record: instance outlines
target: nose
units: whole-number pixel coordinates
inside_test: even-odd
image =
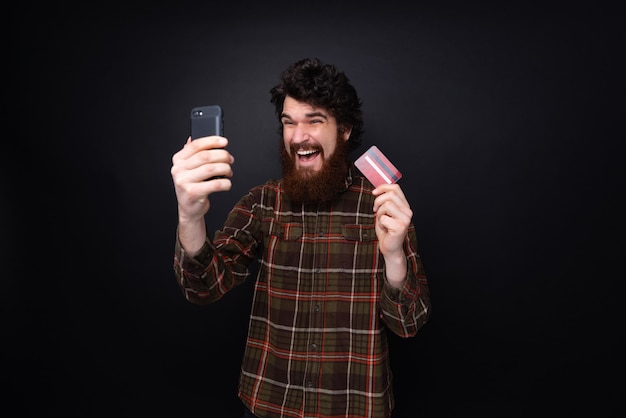
[[[291,132],[291,142],[295,144],[299,144],[307,142],[311,139],[305,124],[298,124],[294,126]]]

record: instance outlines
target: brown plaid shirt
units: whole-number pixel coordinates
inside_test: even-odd
[[[395,289],[387,285],[383,258],[378,249],[374,223],[372,185],[360,175],[350,174],[346,180],[346,188],[331,202],[309,205],[295,205],[286,198],[281,183],[273,180],[254,188],[234,206],[225,224],[194,258],[187,257],[177,241],[174,264],[176,276],[186,298],[193,303],[204,304],[215,301],[240,284],[249,276],[248,266],[257,256],[259,261],[247,341],[240,376],[239,397],[258,417],[389,417],[394,405],[386,332],[391,331],[402,337],[413,337],[430,316],[430,299],[427,281],[417,249],[415,230],[412,223],[404,246],[407,256],[408,276],[403,289]]]

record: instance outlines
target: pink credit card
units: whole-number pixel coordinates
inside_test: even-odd
[[[403,176],[398,170],[382,153],[376,146],[371,146],[368,150],[355,161],[355,165],[372,184],[376,187],[382,184],[392,184],[398,181]]]

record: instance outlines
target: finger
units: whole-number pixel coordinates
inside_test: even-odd
[[[395,192],[402,196],[404,196],[404,194],[399,184],[395,183],[391,184],[386,184],[384,183],[375,188],[372,192],[375,196],[381,195],[385,193],[391,192]]]
[[[230,169],[217,177],[217,171],[213,175],[209,174],[201,167],[200,169],[187,171],[182,175],[175,179],[175,186],[192,200],[196,200],[215,192],[231,190],[232,184],[230,179],[233,174]]]
[[[194,169],[189,171],[190,175],[189,180],[195,182],[201,182],[218,177],[224,177],[231,178],[233,175],[233,173],[231,165],[227,163],[212,163],[210,164],[204,164]]]
[[[201,150],[188,159],[190,162],[197,165],[217,163],[224,163],[231,164],[234,162],[234,158],[227,150],[219,148]]]
[[[215,192],[226,191],[230,190],[232,186],[232,182],[230,178],[220,177],[221,178],[216,178],[208,180],[201,184],[207,188],[207,195]]]
[[[394,194],[401,197],[401,198],[405,198],[404,194],[402,190],[398,184],[383,184],[380,185],[372,191],[373,195],[378,197],[383,196],[386,194]]]
[[[175,174],[181,172],[200,169],[210,173],[217,171],[221,173],[224,173],[230,170],[230,165],[234,163],[234,158],[227,150],[221,149],[208,149],[199,151],[185,159],[178,158],[181,156],[176,156],[171,173]],[[227,174],[218,174],[222,176]],[[220,166],[212,167],[215,165],[219,165]]]
[[[393,187],[389,188],[384,188],[388,191],[382,191],[385,189],[379,188],[381,194],[377,196],[374,202],[374,212],[378,211],[380,207],[387,202],[392,202],[399,207],[405,207],[409,210],[409,204],[404,195],[399,187]]]
[[[390,199],[389,197],[384,200],[377,207],[375,212],[378,217],[387,216],[405,224],[410,223],[413,213],[407,202],[404,200],[391,197]]]
[[[228,140],[226,137],[213,135],[212,136],[200,137],[190,142],[193,144],[199,149],[225,148],[228,144]]]
[[[187,159],[202,150],[225,148],[228,144],[228,140],[224,137],[216,136],[210,136],[208,137],[203,137],[193,140],[191,140],[189,136],[182,149],[177,152],[173,157],[173,161],[183,160]]]

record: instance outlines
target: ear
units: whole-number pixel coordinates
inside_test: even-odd
[[[341,136],[344,142],[348,140],[350,138],[351,130],[352,132],[352,127],[350,126],[346,127],[342,127],[341,132]]]

